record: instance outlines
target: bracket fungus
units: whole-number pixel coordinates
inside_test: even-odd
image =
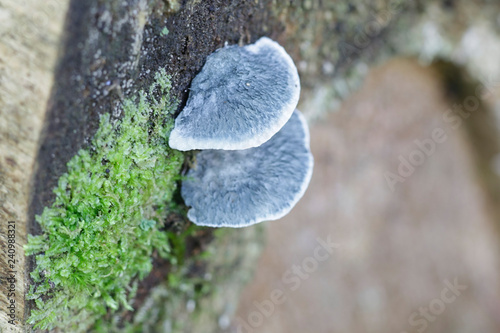
[[[170,135],[169,146],[177,150],[212,149],[239,150],[260,146],[281,129],[290,118],[298,103],[300,91],[300,83],[298,73],[292,59],[279,44],[266,37],[262,37],[256,43],[241,47],[234,45],[221,48],[209,56],[200,73],[193,79],[187,104],[175,121],[175,126]]]
[[[188,218],[197,225],[216,227],[245,227],[259,222],[279,219],[288,213],[295,205],[303,195],[309,183],[312,174],[313,164],[313,158],[309,148],[309,131],[305,120],[297,109],[287,123],[269,140],[258,147],[242,150],[203,150],[197,156],[196,166],[188,171],[187,178],[182,184],[181,192],[186,204],[191,207],[188,213]]]

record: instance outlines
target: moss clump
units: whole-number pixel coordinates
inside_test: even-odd
[[[155,250],[162,258],[171,259],[168,234],[161,230],[167,213],[173,208],[172,197],[184,158],[181,153],[170,149],[166,143],[173,123],[172,113],[177,104],[169,96],[171,85],[162,69],[156,76],[156,80],[147,93],[140,92],[137,100],[125,100],[123,106],[123,118],[113,124],[108,114],[102,116],[99,127],[89,150],[82,150],[69,161],[67,173],[61,177],[55,190],[56,197],[52,207],[46,207],[41,216],[36,217],[44,232],[37,236],[29,236],[26,254],[35,256],[36,266],[31,275],[34,282],[26,298],[35,300],[36,308],[32,311],[28,322],[41,329],[51,329],[56,327],[73,332],[84,331],[102,316],[119,308],[131,309],[130,301],[134,296],[138,280],[146,276],[152,269],[152,254]]]
[[[263,224],[241,229],[224,228],[218,229],[204,228],[190,224],[187,228],[175,234],[171,233],[176,242],[171,242],[172,252],[177,251],[178,264],[170,267],[167,276],[149,292],[140,304],[133,304],[136,309],[133,313],[117,312],[96,323],[92,332],[101,333],[147,333],[166,332],[175,333],[198,332],[221,332],[218,322],[221,316],[230,316],[237,306],[240,293],[244,285],[250,281],[265,240]]]
[[[168,270],[168,274],[150,292],[132,314],[124,309],[97,321],[93,328],[92,332],[101,333],[137,333],[160,332],[180,333],[185,332],[185,323],[194,321],[198,311],[189,310],[189,303],[195,305],[203,299],[207,299],[212,295],[213,287],[212,273],[209,266],[214,261],[212,248],[218,244],[220,235],[226,230],[214,232],[190,223],[189,226],[178,232],[168,232],[171,243],[172,253],[171,265]]]

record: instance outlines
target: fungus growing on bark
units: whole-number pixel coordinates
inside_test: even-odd
[[[299,76],[292,59],[279,44],[266,37],[262,37],[256,43],[241,47],[235,45],[223,47],[209,56],[200,73],[193,79],[188,100],[185,107],[176,119],[174,128],[170,135],[169,142],[170,147],[183,151],[197,149],[216,149],[235,150],[246,149],[259,146],[268,140],[285,125],[295,109],[299,100],[300,88]]]
[[[245,227],[259,222],[279,219],[288,213],[295,205],[303,195],[309,183],[312,174],[313,164],[313,158],[309,148],[309,133],[306,121],[297,109],[281,130],[265,143],[258,147],[242,150],[204,150],[198,154],[196,166],[188,172],[187,179],[183,181],[181,192],[186,204],[191,207],[188,213],[188,218],[197,225],[216,227]]]

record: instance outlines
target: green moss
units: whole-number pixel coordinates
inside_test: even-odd
[[[197,312],[191,313],[187,310],[187,302],[197,303],[202,299],[212,294],[212,281],[206,278],[206,274],[202,274],[211,257],[211,253],[204,251],[194,255],[187,255],[185,246],[187,238],[197,238],[201,228],[191,225],[191,226],[179,234],[167,233],[177,241],[172,244],[172,252],[177,252],[166,279],[152,289],[142,306],[130,316],[127,322],[122,319],[128,315],[126,309],[106,318],[97,321],[93,328],[92,332],[101,333],[129,333],[164,332],[180,333],[184,332],[185,320],[193,320]]]
[[[250,281],[265,240],[263,224],[241,229],[224,228],[212,229],[197,227],[191,224],[174,238],[184,240],[181,244],[171,243],[172,249],[178,249],[181,261],[171,267],[166,278],[152,289],[133,313],[117,313],[98,322],[93,329],[98,333],[145,333],[166,332],[175,333],[198,332],[221,332],[218,322],[221,315],[230,315],[238,303],[239,295],[244,285]],[[214,239],[209,242],[200,240],[209,236]],[[127,317],[127,323],[122,319]]]
[[[36,264],[31,276],[34,282],[26,298],[35,300],[36,308],[32,311],[28,322],[41,329],[50,329],[56,327],[73,332],[84,331],[105,314],[120,309],[131,309],[130,302],[134,297],[138,280],[144,278],[152,269],[152,254],[155,250],[161,257],[175,261],[178,254],[171,251],[168,233],[161,230],[167,214],[176,205],[171,202],[184,158],[180,152],[170,149],[167,144],[168,135],[173,124],[172,113],[176,106],[169,96],[170,83],[162,69],[156,76],[156,81],[147,92],[140,92],[136,100],[125,100],[123,106],[123,118],[113,123],[108,114],[103,115],[90,149],[80,151],[68,164],[67,173],[62,175],[55,190],[56,197],[52,207],[46,207],[41,216],[36,217],[44,232],[39,236],[29,236],[26,254],[35,256]]]

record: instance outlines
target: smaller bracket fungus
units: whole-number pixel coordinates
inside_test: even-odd
[[[210,55],[200,73],[193,79],[188,100],[185,107],[175,121],[175,126],[170,135],[169,146],[177,150],[212,149],[239,150],[260,146],[281,129],[291,116],[297,105],[300,93],[300,83],[298,73],[292,59],[279,44],[266,37],[262,37],[256,43],[241,47],[236,45],[223,47]]]
[[[288,213],[295,205],[303,195],[311,178],[313,166],[313,158],[309,148],[309,131],[305,120],[297,109],[283,128],[268,141],[259,147],[242,150],[203,150],[197,156],[197,162],[195,167],[189,170],[187,177],[182,184],[181,192],[186,204],[191,207],[188,213],[188,218],[197,225],[216,227],[245,227],[259,222],[279,219]]]

